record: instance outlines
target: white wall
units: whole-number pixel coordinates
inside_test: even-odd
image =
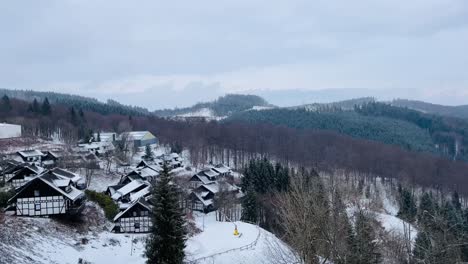
[[[16,125],[10,124],[0,123],[0,139],[10,138],[21,137],[21,127],[20,125]]]

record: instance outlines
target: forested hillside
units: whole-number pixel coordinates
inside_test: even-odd
[[[313,129],[305,127],[287,128],[286,123],[280,125],[241,121],[234,118],[224,122],[185,122],[144,115],[132,116],[117,114],[104,114],[61,104],[40,102],[29,102],[4,96],[0,101],[0,122],[22,124],[24,136],[37,136],[46,137],[57,136],[63,141],[75,144],[78,139],[85,137],[93,131],[109,131],[148,130],[155,134],[163,144],[179,144],[190,151],[193,162],[212,161],[215,156],[235,168],[241,169],[249,160],[259,155],[297,166],[312,167],[322,170],[342,170],[397,179],[435,188],[454,189],[464,193],[468,191],[467,163],[455,161],[429,154],[406,150],[398,145],[385,144],[356,137],[351,137],[329,130],[346,124],[348,131],[365,136],[366,130],[377,131],[375,135],[388,136],[390,132],[375,128],[370,122],[371,117],[348,112],[339,112],[328,116],[332,121],[320,118],[312,122],[328,129]],[[387,124],[385,130],[401,133],[405,132],[421,146],[429,147],[426,142],[430,137],[430,133],[416,126],[405,121],[392,120],[392,127]],[[310,114],[316,117],[317,113],[296,110],[285,113],[284,118],[305,122]],[[282,110],[265,110],[261,111],[245,111],[248,115],[262,113],[283,113]],[[404,134],[397,134],[398,143],[405,142]],[[353,118],[361,119],[366,121],[353,121]],[[379,116],[377,120],[386,120]]]
[[[224,117],[235,113],[251,109],[254,107],[264,107],[271,106],[264,99],[258,96],[252,95],[230,94],[223,96],[212,102],[198,103],[191,107],[176,109],[171,109],[157,110],[153,112],[158,116],[167,117],[195,113],[203,109],[207,109],[212,111],[213,115],[220,117]]]
[[[276,109],[260,111],[251,111],[232,116],[230,120],[239,120],[251,123],[265,123],[284,126],[301,129],[315,129],[332,131],[358,138],[378,141],[387,144],[398,145],[406,149],[411,150],[429,152],[435,152],[436,150],[430,136],[429,132],[409,122],[385,117],[377,117],[361,115],[353,111],[344,111],[335,108],[321,111],[311,111],[303,109],[290,110],[288,109]]]
[[[91,111],[107,115],[110,114],[135,115],[148,115],[149,113],[147,109],[140,107],[123,105],[113,100],[109,100],[105,103],[101,102],[96,99],[77,95],[66,94],[51,92],[43,92],[28,90],[16,90],[0,89],[0,95],[5,95],[11,98],[15,98],[31,102],[35,99],[40,102],[44,101],[46,97],[51,104],[60,104],[79,109]]]
[[[328,103],[317,103],[309,104],[293,107],[288,107],[291,109],[304,109],[316,111],[320,111],[322,109],[326,109],[335,108],[345,110],[353,110],[356,105],[360,105],[371,102],[375,102],[376,100],[375,98],[371,97],[361,97],[363,98],[358,98]]]
[[[355,109],[359,114],[367,116],[390,118],[409,122],[429,132],[434,143],[438,148],[438,152],[452,158],[459,159],[468,160],[467,152],[468,142],[468,120],[451,117],[428,114],[406,108],[398,107],[382,103],[372,102],[355,107]]]
[[[426,102],[411,100],[400,99],[396,99],[390,103],[395,106],[404,107],[424,112],[429,113],[441,115],[461,118],[468,119],[468,105],[452,106],[448,106],[428,103]]]

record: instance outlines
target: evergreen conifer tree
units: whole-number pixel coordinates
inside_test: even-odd
[[[418,213],[418,224],[423,227],[428,228],[431,226],[432,221],[432,217],[435,213],[435,202],[431,194],[426,192],[424,192],[421,197],[421,200],[419,204]]]
[[[153,153],[151,148],[150,145],[146,145],[145,148],[145,158],[148,160],[152,160],[153,158]]]
[[[257,197],[255,192],[252,188],[248,188],[250,189],[247,189],[246,194],[243,198],[242,201],[242,209],[243,207],[241,219],[244,221],[253,222],[253,223],[257,223],[258,219],[258,210]]]
[[[70,116],[72,124],[76,125],[77,123],[77,119],[76,112],[74,107],[71,107],[70,110]]]
[[[51,111],[51,108],[48,98],[46,97],[43,102],[41,109],[42,114],[45,115],[49,115]]]
[[[186,237],[186,232],[184,228],[184,220],[182,212],[179,206],[178,195],[174,185],[171,182],[171,178],[168,169],[165,165],[160,178],[153,186],[152,193],[153,196],[152,201],[153,206],[152,217],[152,225],[151,232],[147,241],[145,255],[146,255],[148,264],[178,264],[183,263],[185,254],[184,252]]]
[[[7,95],[4,95],[2,98],[0,110],[3,112],[8,112],[12,110],[12,106],[9,98]]]
[[[370,264],[379,263],[380,257],[378,245],[375,241],[375,234],[369,218],[364,212],[361,211],[357,213],[355,228],[355,235],[352,256],[353,263]]]
[[[101,142],[101,137],[100,132],[97,132],[97,142]]]
[[[413,261],[416,263],[433,263],[431,262],[432,256],[432,247],[430,238],[428,234],[424,231],[423,232],[419,232],[417,236],[415,241],[415,245],[413,251]]]
[[[32,104],[32,112],[37,113],[41,112],[40,111],[40,109],[38,101],[37,101],[35,97]]]
[[[417,214],[417,209],[415,200],[413,195],[408,189],[404,188],[399,188],[400,196],[399,205],[400,203],[400,208],[397,216],[407,221],[412,223],[415,219]]]

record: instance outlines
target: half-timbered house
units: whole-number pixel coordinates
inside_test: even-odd
[[[16,166],[16,170],[11,172],[6,182],[6,183],[12,187],[17,188],[21,187],[22,186],[29,181],[41,174],[44,170],[44,168],[34,165],[30,165],[27,163],[23,163],[22,165]]]
[[[70,179],[66,179],[48,171],[43,174],[34,178],[18,189],[16,194],[8,201],[15,209],[17,216],[39,216],[62,215],[74,215],[79,213],[83,210],[85,203],[85,197],[84,192],[74,187]]]
[[[42,159],[44,155],[45,154],[38,150],[26,150],[22,151],[18,151],[17,154],[22,160],[24,162],[26,162],[32,164],[41,165]]]
[[[227,192],[234,195],[234,196],[240,193],[240,189],[237,187],[226,182],[222,181],[223,182],[215,182],[208,184],[201,185],[191,192],[189,198],[191,201],[191,209],[197,211],[208,212],[216,210],[215,201],[217,194],[222,191]]]
[[[113,220],[114,224],[112,231],[118,233],[146,233],[150,231],[152,226],[151,217],[152,207],[144,198],[140,198],[134,202],[124,210],[117,214]]]

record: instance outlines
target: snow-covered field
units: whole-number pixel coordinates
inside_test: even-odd
[[[125,264],[130,263],[141,264],[145,263],[144,250],[146,235],[124,234],[116,234],[108,232],[111,224],[103,218],[102,211],[91,203],[88,204],[83,221],[74,223],[48,218],[28,218],[9,215],[0,216],[0,239],[0,263],[70,264],[76,264],[80,259],[93,263],[104,263]],[[200,214],[195,216],[195,222],[202,232],[187,240],[186,254],[188,261],[200,260],[192,263],[272,263],[271,258],[278,252],[291,254],[288,248],[270,233],[251,224],[240,222],[216,222],[214,213],[204,216]],[[240,237],[234,236],[234,223],[242,235]],[[250,249],[240,250],[236,249],[248,245],[252,245]],[[214,254],[222,253],[229,250],[235,250],[230,252],[210,257]]]

